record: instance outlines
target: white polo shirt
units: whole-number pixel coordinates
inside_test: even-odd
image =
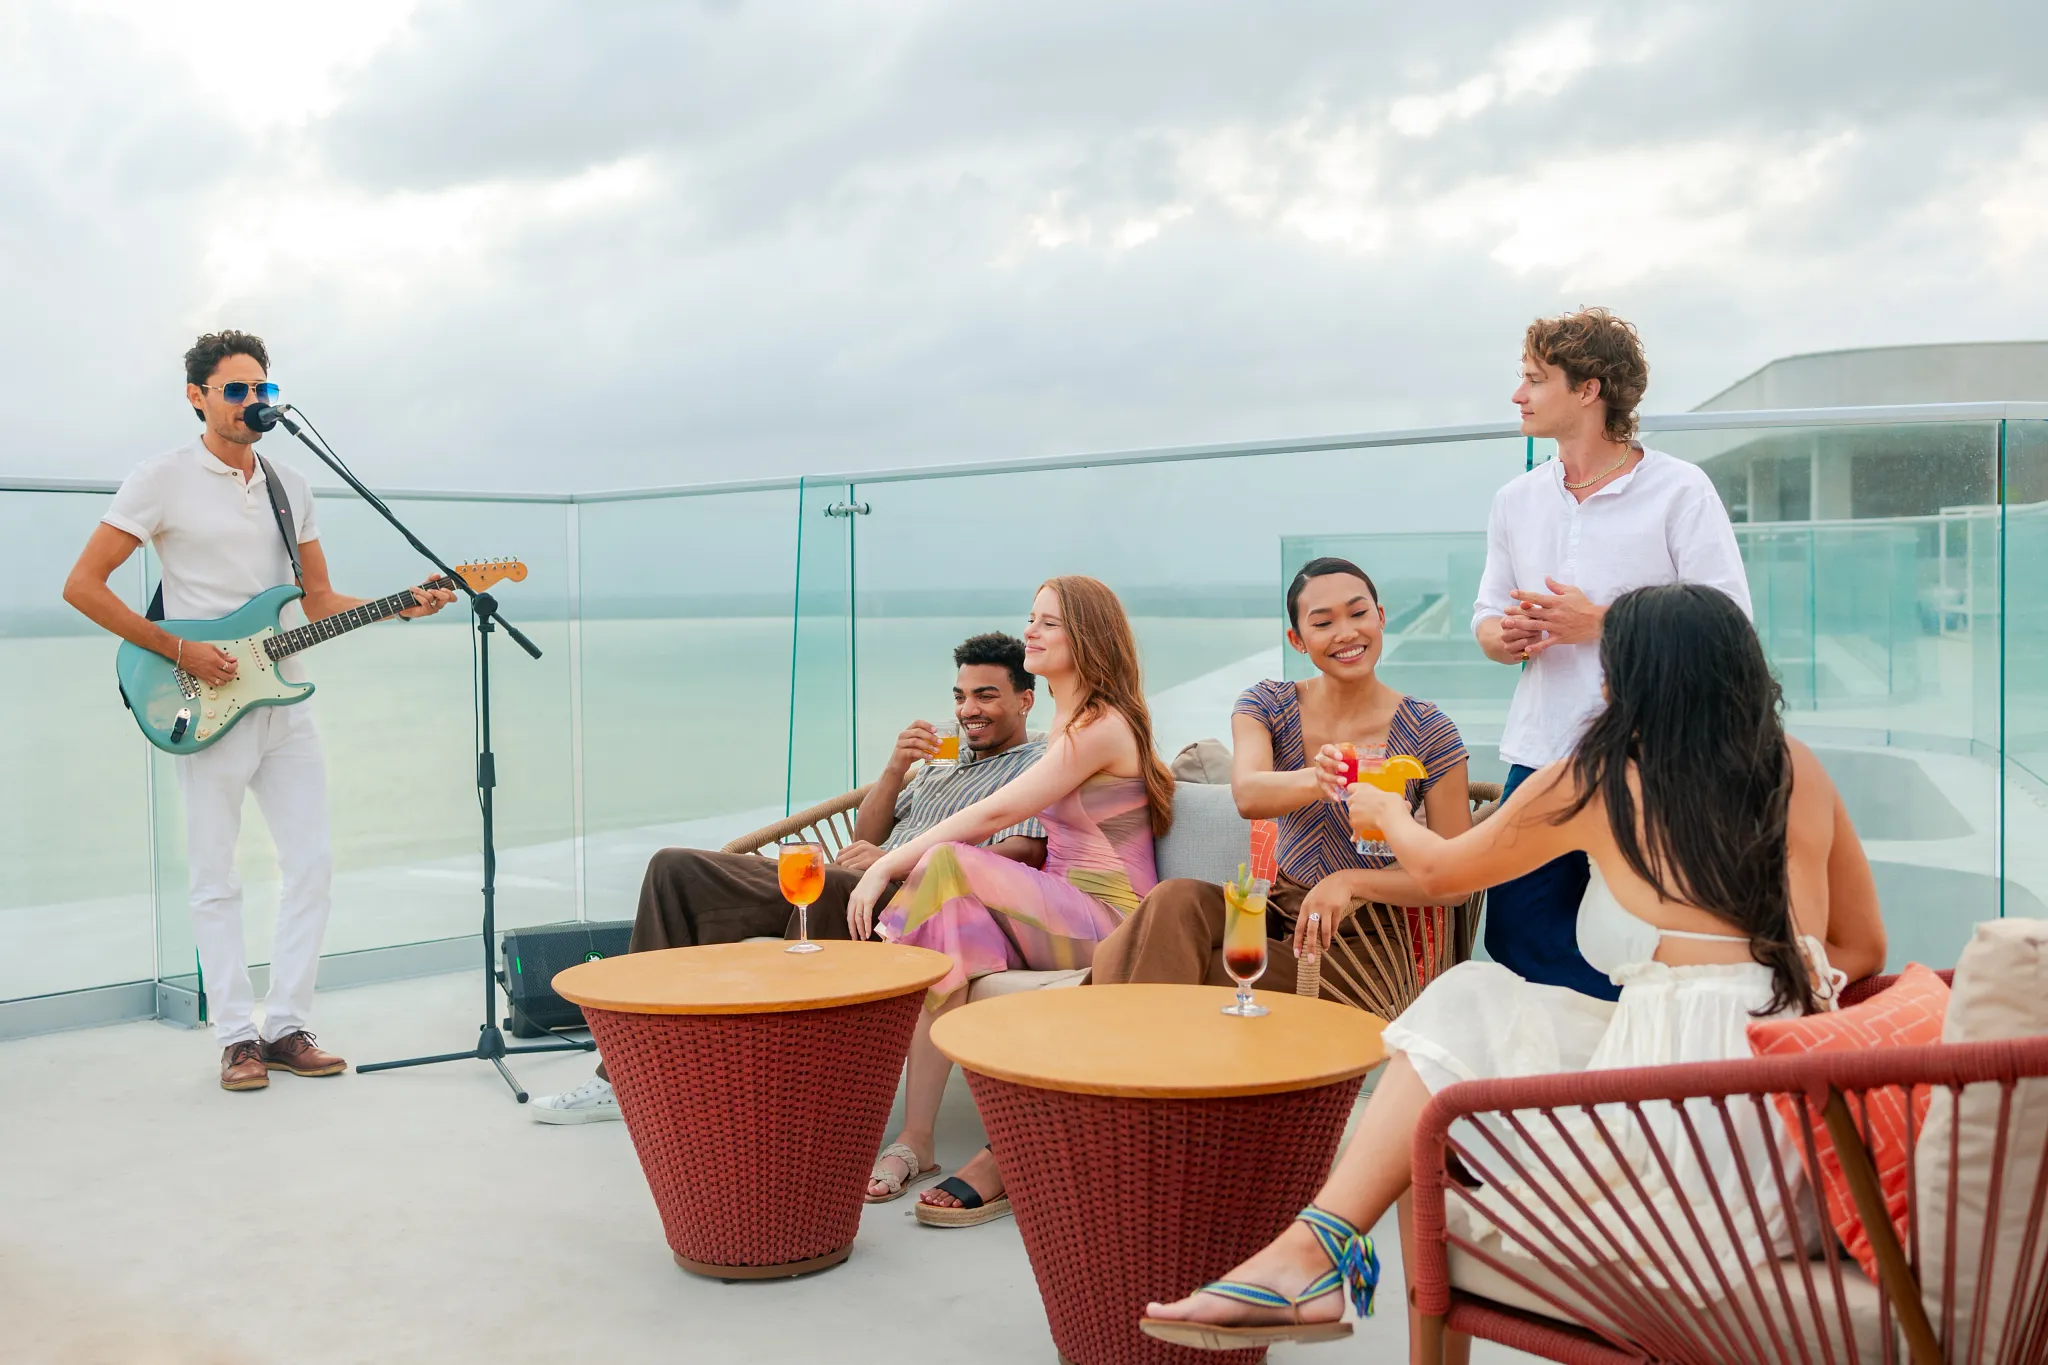
[[[1593,603],[1604,605],[1636,587],[1686,582],[1715,587],[1751,614],[1749,586],[1726,510],[1707,475],[1694,464],[1648,449],[1637,467],[1580,502],[1564,486],[1563,461],[1554,459],[1515,478],[1497,492],[1489,516],[1487,558],[1472,617],[1473,630],[1513,606],[1512,590],[1547,592],[1546,577],[1580,588]],[[1538,767],[1568,755],[1604,703],[1598,641],[1551,646],[1526,664],[1517,685],[1499,749],[1503,762]]]
[[[165,613],[168,617],[207,619],[228,615],[261,591],[293,582],[291,564],[271,506],[262,467],[258,465],[248,483],[195,439],[192,443],[142,463],[121,485],[102,521],[153,546],[162,565]],[[310,488],[303,476],[285,464],[271,460],[285,491],[301,545],[319,538]],[[303,613],[295,603],[285,609],[285,628],[305,623]],[[280,671],[289,679],[300,672],[298,658],[286,661]]]

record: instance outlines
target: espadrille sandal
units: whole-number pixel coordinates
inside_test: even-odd
[[[865,1195],[866,1202],[872,1204],[891,1202],[901,1197],[912,1188],[938,1176],[941,1170],[939,1164],[920,1169],[916,1153],[904,1143],[892,1143],[879,1154],[870,1176],[870,1182],[881,1182],[887,1189],[887,1193],[878,1196],[871,1193]],[[884,1167],[884,1161],[892,1157],[901,1162],[907,1174],[900,1178]]]
[[[1342,1321],[1301,1323],[1300,1310],[1304,1305],[1332,1292],[1345,1291],[1359,1316],[1372,1316],[1374,1294],[1380,1278],[1380,1264],[1371,1238],[1340,1217],[1312,1205],[1296,1217],[1308,1226],[1331,1263],[1331,1269],[1313,1280],[1292,1298],[1260,1285],[1234,1281],[1215,1281],[1197,1291],[1253,1307],[1290,1311],[1293,1323],[1230,1325],[1171,1319],[1141,1318],[1140,1329],[1148,1336],[1175,1344],[1212,1351],[1241,1350],[1286,1342],[1307,1343],[1330,1341],[1351,1336],[1352,1324]]]
[[[1005,1193],[986,1199],[967,1182],[957,1177],[949,1177],[934,1187],[960,1200],[959,1208],[929,1204],[921,1201],[915,1207],[915,1215],[918,1221],[929,1226],[944,1228],[959,1228],[977,1226],[1013,1214],[1012,1202]]]

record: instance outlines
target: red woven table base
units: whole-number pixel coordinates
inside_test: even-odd
[[[1036,1089],[969,1072],[967,1077],[993,1144],[1060,1354],[1078,1365],[1154,1365],[1260,1361],[1264,1349],[1211,1354],[1145,1337],[1136,1325],[1148,1301],[1176,1299],[1228,1271],[1282,1232],[1326,1179],[1362,1078],[1286,1094],[1212,1099],[1168,1100],[1079,1095]]]
[[[774,1267],[815,1260],[850,1245],[858,1229],[867,1179],[886,1124],[923,993],[831,1009],[739,1015],[644,1015],[585,1009],[662,1220],[668,1243],[677,1257],[712,1267]]]

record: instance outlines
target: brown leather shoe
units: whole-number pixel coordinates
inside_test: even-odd
[[[221,1085],[223,1089],[233,1091],[264,1089],[268,1087],[267,1069],[262,1058],[259,1044],[254,1041],[243,1041],[224,1049],[221,1067]]]
[[[336,1075],[346,1070],[347,1062],[316,1047],[314,1035],[300,1028],[261,1046],[260,1054],[263,1064],[270,1069],[282,1069],[299,1076],[316,1077]]]

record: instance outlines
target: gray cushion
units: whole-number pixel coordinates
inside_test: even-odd
[[[1250,859],[1250,823],[1238,814],[1229,785],[1180,782],[1176,784],[1173,825],[1167,835],[1155,842],[1156,869],[1159,879],[1192,878],[1221,883],[1234,878],[1239,864]]]

